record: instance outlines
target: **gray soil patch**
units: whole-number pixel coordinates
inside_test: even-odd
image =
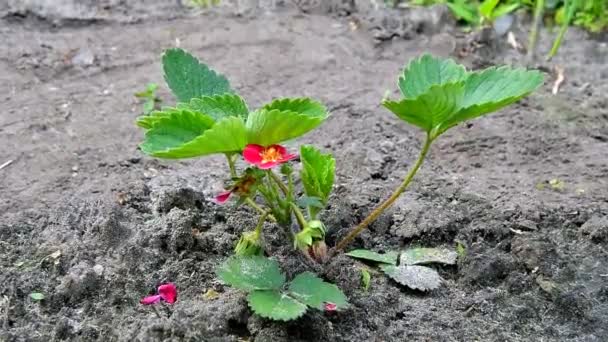
[[[213,268],[230,254],[239,234],[255,225],[256,216],[245,208],[219,207],[209,200],[222,186],[226,165],[221,157],[170,162],[145,157],[135,148],[142,136],[133,123],[141,108],[132,94],[149,82],[163,84],[159,59],[162,50],[179,44],[229,76],[233,84],[253,107],[279,96],[311,96],[326,103],[334,115],[316,132],[300,140],[333,152],[337,160],[336,184],[330,208],[324,213],[330,245],[369,212],[398,183],[417,156],[422,136],[378,106],[386,90],[396,96],[396,76],[406,61],[424,52],[453,57],[471,67],[507,63],[525,65],[525,59],[507,45],[504,38],[462,34],[448,19],[445,8],[388,10],[366,1],[332,1],[326,2],[256,1],[243,8],[229,1],[215,10],[192,10],[175,1],[53,1],[13,1],[0,5],[0,97],[5,105],[0,120],[0,164],[12,160],[0,173],[0,341],[241,341],[608,341],[608,75],[608,44],[571,29],[559,54],[551,64],[534,64],[549,70],[554,64],[565,67],[566,81],[557,96],[551,95],[552,77],[540,91],[508,109],[450,131],[437,142],[409,192],[356,241],[353,247],[387,250],[414,245],[453,247],[460,241],[467,249],[457,265],[437,268],[445,281],[439,289],[424,293],[406,290],[380,273],[373,273],[369,292],[360,286],[361,263],[342,255],[314,271],[343,289],[353,306],[346,312],[332,315],[313,311],[293,323],[276,323],[251,315],[243,294],[218,283]],[[278,233],[266,235],[267,246],[289,276],[307,269],[307,265],[285,245]],[[178,284],[179,299],[173,306],[142,307],[138,300],[167,280]],[[542,33],[540,51],[547,51],[551,35]],[[523,40],[528,28],[516,23],[513,31]],[[164,86],[159,96],[168,104],[174,102]],[[202,295],[211,288],[221,295],[209,300]],[[552,189],[549,180],[560,179],[564,189]],[[32,291],[45,294],[41,302],[29,298]],[[268,223],[266,231],[279,231]]]

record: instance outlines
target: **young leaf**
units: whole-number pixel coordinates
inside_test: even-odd
[[[521,5],[520,3],[513,3],[511,4],[502,4],[495,8],[495,9],[492,14],[492,19],[495,19],[508,14],[518,9]]]
[[[442,279],[435,269],[423,266],[404,266],[382,265],[379,267],[391,278],[401,284],[416,290],[426,291],[435,289],[439,287],[442,281]]]
[[[440,59],[427,54],[411,61],[404,71],[398,82],[401,91],[405,99],[413,99],[418,97],[423,94],[427,93],[432,86],[442,85],[452,83],[457,83],[466,79],[467,73],[464,67],[456,63],[450,59]]]
[[[544,79],[543,75],[537,71],[530,71],[523,69],[512,69],[508,67],[493,67],[482,71],[472,73],[466,81],[464,85],[464,98],[462,104],[462,109],[452,115],[443,122],[438,130],[439,135],[449,128],[460,123],[497,110],[516,102],[529,94],[537,88],[543,83]]]
[[[340,289],[336,285],[325,282],[310,272],[305,272],[296,276],[289,285],[289,291],[292,296],[303,303],[322,311],[325,303],[332,303],[336,305],[336,309],[339,310],[346,308],[348,304],[346,297]]]
[[[254,312],[262,317],[269,318],[275,320],[287,321],[295,319],[302,316],[306,311],[308,307],[289,296],[280,292],[271,290],[257,290],[250,293],[247,297],[249,305]]]
[[[389,101],[385,101],[383,105],[403,120],[411,124],[419,127],[428,133],[440,126],[449,118],[460,110],[463,101],[464,87],[463,83],[453,83],[449,84],[432,86],[423,94],[414,99],[404,99],[399,102]]]
[[[433,263],[438,263],[450,265],[455,265],[458,254],[454,251],[441,248],[410,248],[401,253],[399,265],[421,265]]]
[[[296,138],[306,133],[320,125],[328,116],[327,111],[324,106],[319,103],[307,98],[287,98],[275,100],[249,115],[247,122],[248,135],[250,144],[258,144],[263,146],[267,146]]]
[[[347,255],[356,258],[387,264],[396,265],[400,253],[394,251],[390,251],[384,254],[382,254],[375,252],[363,249],[356,249],[345,254]]]
[[[304,188],[307,196],[312,197],[319,198],[324,205],[326,205],[333,186],[335,169],[335,160],[331,154],[323,154],[318,150],[312,146],[308,145],[302,145],[300,152],[300,156],[302,164],[301,177]],[[315,217],[320,208],[311,205],[309,209],[313,217]]]
[[[144,153],[157,157],[171,159],[188,158],[219,153],[233,153],[240,152],[247,143],[245,125],[240,117],[227,117],[214,124],[213,119],[205,115],[188,111],[181,111],[159,118],[146,133],[144,142],[139,146]]]
[[[153,111],[145,115],[139,116],[136,121],[136,123],[138,126],[147,130],[151,128],[164,117],[167,117],[174,113],[180,113],[181,110],[174,108],[166,108],[159,111]]]
[[[45,295],[43,293],[37,292],[33,292],[29,295],[32,300],[37,301],[41,301],[45,299]]]
[[[361,271],[361,280],[364,291],[367,292],[369,289],[371,282],[371,275],[369,271],[365,268],[363,268],[359,271]]]
[[[182,49],[175,48],[166,50],[162,59],[165,79],[169,87],[180,102],[188,102],[193,98],[228,93],[233,93],[228,81],[223,75],[217,73],[204,64],[200,63],[195,57]]]
[[[223,282],[228,284],[235,288],[247,291],[258,290],[279,290],[285,282],[285,276],[282,274],[276,261],[262,256],[250,256],[246,257],[236,256],[232,256],[225,261],[217,270],[217,275]]]
[[[186,109],[208,115],[217,121],[223,118],[231,116],[241,117],[245,121],[249,113],[248,107],[243,99],[239,95],[233,94],[223,94],[221,95],[204,96],[191,99],[189,103],[183,103],[178,105],[178,108]]]
[[[445,4],[450,8],[454,16],[465,21],[469,24],[475,24],[475,25],[479,23],[479,18],[475,7],[463,2],[467,0],[465,0],[452,3],[449,2]]]
[[[498,4],[500,0],[485,0],[480,4],[479,9],[479,13],[486,19],[491,20],[492,18],[492,14],[495,8]]]
[[[312,207],[316,208],[321,209],[325,206],[324,205],[318,197],[302,196],[296,202],[299,207],[303,208]]]
[[[324,118],[328,116],[327,109],[320,103],[312,100],[308,98],[280,98],[282,99],[277,99],[265,105],[262,109],[269,111],[274,110],[295,112],[301,114],[311,117],[322,117]]]

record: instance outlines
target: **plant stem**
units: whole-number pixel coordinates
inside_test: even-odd
[[[286,197],[287,196],[289,195],[289,189],[282,181],[272,170],[268,170],[268,172],[267,172],[270,177],[279,187]]]
[[[573,17],[578,4],[578,0],[565,0],[564,5],[565,10],[566,8],[566,16],[564,21],[557,36],[547,57],[547,61],[551,60],[557,53],[558,50],[561,45],[563,38],[567,31],[571,21]]]
[[[359,234],[374,221],[375,221],[380,214],[394,203],[398,198],[407,188],[423,162],[429,150],[433,140],[429,134],[427,134],[426,140],[418,158],[412,169],[408,173],[401,185],[393,192],[391,196],[375,209],[357,226],[344,238],[336,245],[336,250],[342,250]]]
[[[293,210],[299,225],[301,226],[299,227],[303,230],[306,226],[307,225],[306,220],[300,209],[299,209],[295,203],[291,202],[290,203],[290,204]]]
[[[265,212],[265,213],[261,215],[255,228],[255,233],[258,240],[261,235],[264,223],[266,220],[266,219],[270,214],[269,212]]]
[[[534,59],[536,52],[537,41],[538,37],[538,33],[543,16],[544,12],[544,0],[536,0],[536,5],[534,13],[534,18],[531,30],[529,35],[528,42],[528,49],[527,53],[530,60]]]
[[[230,171],[230,174],[232,178],[237,178],[238,176],[235,165],[235,159],[233,159],[233,155],[231,154],[226,154],[226,156]],[[249,197],[248,196],[245,200],[245,201],[248,205],[257,211],[262,215],[267,214],[267,211],[262,208],[258,205]],[[269,214],[265,216],[271,221],[271,222],[276,223],[277,221],[275,217]]]

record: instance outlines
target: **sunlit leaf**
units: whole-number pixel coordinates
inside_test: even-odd
[[[176,48],[166,50],[162,59],[165,80],[174,94],[180,102],[188,102],[193,98],[233,92],[226,77],[217,73],[204,64],[199,62],[195,57],[182,49]]]
[[[399,257],[399,253],[395,251],[390,251],[384,254],[382,254],[368,250],[362,249],[356,249],[345,254],[358,259],[362,259],[382,263],[395,265]]]
[[[250,293],[247,297],[249,305],[254,312],[260,316],[263,317],[275,320],[286,321],[295,319],[301,316],[306,312],[307,308],[305,304],[301,303],[288,295],[278,291],[268,290],[258,290]]]
[[[466,70],[463,66],[459,65],[450,59],[440,59],[427,54],[411,61],[405,69],[399,79],[399,87],[405,99],[413,99],[428,92],[431,87],[445,84],[454,83],[464,80],[467,76]]]
[[[140,148],[145,153],[157,157],[172,159],[196,157],[219,153],[233,153],[240,152],[247,143],[245,125],[240,117],[227,117],[215,123],[209,116],[187,111],[180,111],[161,118],[154,123],[153,127],[146,132],[145,139]]]
[[[411,248],[406,250],[401,253],[399,265],[420,265],[436,263],[451,265],[455,264],[458,256],[457,252],[455,251],[443,248],[427,248],[420,247],[416,248]]]
[[[210,116],[216,121],[226,117],[233,116],[241,117],[245,121],[249,113],[248,107],[243,99],[239,95],[233,94],[223,94],[219,95],[207,96],[192,98],[189,103],[183,103],[178,105],[178,108],[182,108],[201,113]]]
[[[322,154],[319,150],[312,146],[308,145],[302,145],[300,152],[300,156],[302,164],[301,177],[307,196],[312,197],[319,198],[324,205],[326,205],[334,183],[335,164],[335,160],[331,154]],[[320,208],[311,205],[310,210],[313,217],[315,217]]]
[[[416,290],[426,291],[438,288],[442,284],[442,279],[438,273],[438,272],[431,268],[423,266],[402,266],[386,265],[386,264],[379,267],[391,278],[401,284]]]
[[[348,304],[346,297],[342,291],[335,285],[330,283],[325,282],[310,272],[304,272],[295,277],[289,285],[289,291],[292,296],[298,300],[316,309],[323,310],[325,303],[332,303],[336,305],[336,309],[339,310],[346,308]]]
[[[249,256],[245,257],[237,256],[233,256],[228,259],[218,268],[217,273],[218,277],[225,283],[235,288],[247,291],[258,290],[276,290],[281,288],[285,282],[285,276],[282,274],[276,261],[262,256]]]

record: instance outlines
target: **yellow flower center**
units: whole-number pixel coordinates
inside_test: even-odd
[[[273,162],[281,159],[282,155],[281,154],[277,149],[273,147],[269,147],[260,153],[261,158],[262,156],[262,163]]]

